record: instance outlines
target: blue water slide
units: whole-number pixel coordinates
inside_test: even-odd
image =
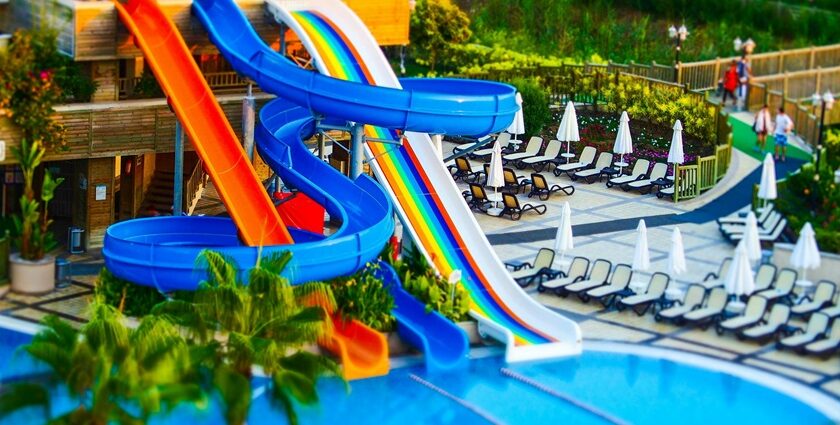
[[[395,129],[436,134],[451,134],[467,136],[481,136],[508,128],[518,108],[515,99],[515,88],[506,84],[473,80],[408,78],[400,80],[402,90],[341,80],[301,68],[267,46],[254,30],[232,0],[194,0],[192,9],[208,31],[211,40],[236,70],[255,81],[264,91],[275,94],[307,108],[316,116],[325,116],[353,121],[363,118],[365,123]]]
[[[382,280],[394,298],[396,306],[392,312],[397,321],[397,330],[402,339],[426,353],[435,353],[426,357],[426,369],[430,371],[448,370],[465,367],[468,362],[469,343],[466,332],[436,311],[427,312],[425,305],[403,289],[396,272],[390,265],[380,261],[375,275]]]

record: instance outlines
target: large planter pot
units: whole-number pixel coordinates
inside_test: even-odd
[[[49,255],[38,261],[31,261],[23,259],[16,253],[9,256],[10,268],[11,290],[18,293],[31,294],[38,294],[50,292],[55,288],[55,257]]]

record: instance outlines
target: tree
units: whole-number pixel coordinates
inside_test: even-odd
[[[287,252],[260,259],[256,267],[248,271],[247,284],[238,281],[237,276],[239,268],[233,260],[215,251],[204,250],[199,257],[198,264],[207,270],[207,277],[196,291],[193,302],[173,300],[160,304],[153,309],[153,314],[169,317],[190,332],[188,338],[201,354],[196,360],[212,378],[212,385],[223,401],[226,421],[231,424],[245,424],[251,401],[252,366],[258,365],[271,380],[269,395],[271,402],[283,410],[292,424],[298,423],[292,400],[312,404],[318,400],[315,385],[318,378],[324,375],[339,374],[338,365],[328,358],[304,351],[303,347],[328,336],[331,331],[330,322],[326,320],[326,312],[335,310],[335,301],[329,286],[322,283],[311,283],[292,287],[280,273],[291,258],[291,254]]]
[[[470,24],[468,16],[457,6],[452,4],[450,0],[418,0],[410,21],[410,43],[426,56],[431,71],[435,71],[435,65],[450,43],[463,43],[469,40],[472,34],[469,28]]]
[[[521,95],[523,100],[523,111],[526,133],[526,137],[532,135],[538,135],[551,118],[551,113],[549,107],[549,99],[548,94],[536,80],[519,78],[512,81],[511,84],[517,88]]]
[[[55,316],[47,316],[43,322],[46,328],[34,336],[32,342],[23,348],[29,355],[48,366],[51,379],[14,383],[0,395],[0,417],[26,407],[43,407],[46,420],[51,423],[104,425],[109,423],[146,424],[152,415],[168,412],[181,403],[205,403],[205,398],[190,360],[191,354],[184,339],[173,324],[164,318],[151,316],[144,318],[136,329],[129,329],[123,322],[123,318],[117,310],[100,302],[93,302],[91,320],[79,330]],[[63,386],[78,406],[74,409],[54,417],[50,409],[50,391]]]

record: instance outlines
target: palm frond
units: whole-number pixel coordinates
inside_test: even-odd
[[[281,252],[273,252],[264,257],[261,257],[259,261],[259,268],[274,274],[280,275],[291,260],[293,254],[289,251],[283,251]]]
[[[224,404],[224,415],[227,422],[233,424],[240,424],[245,422],[250,407],[251,399],[251,384],[249,380],[227,366],[220,366],[215,370],[214,377],[214,385]]]
[[[22,382],[6,385],[0,390],[0,417],[6,417],[15,411],[30,407],[39,406],[43,408],[44,420],[47,420],[50,416],[50,398],[48,389],[39,384],[26,382]]]
[[[196,260],[196,267],[200,269],[205,269],[207,274],[206,282],[210,286],[235,286],[237,283],[237,272],[239,267],[232,258],[216,251],[206,249],[201,251]]]
[[[294,287],[295,297],[303,304],[309,306],[322,306],[327,312],[331,313],[335,311],[337,307],[335,298],[332,289],[330,285],[322,282],[313,282],[300,285]]]

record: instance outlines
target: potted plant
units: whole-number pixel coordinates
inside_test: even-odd
[[[17,235],[14,240],[17,251],[9,256],[10,267],[11,289],[16,292],[25,293],[42,293],[51,291],[55,284],[55,257],[47,254],[57,246],[54,236],[48,229],[53,220],[48,218],[47,205],[53,198],[56,187],[62,182],[64,178],[53,178],[49,171],[45,170],[39,201],[33,187],[34,172],[41,163],[46,150],[40,140],[30,141],[24,138],[19,147],[12,147],[13,155],[19,163],[24,178],[24,192],[20,199],[21,216],[14,216],[14,224]]]

